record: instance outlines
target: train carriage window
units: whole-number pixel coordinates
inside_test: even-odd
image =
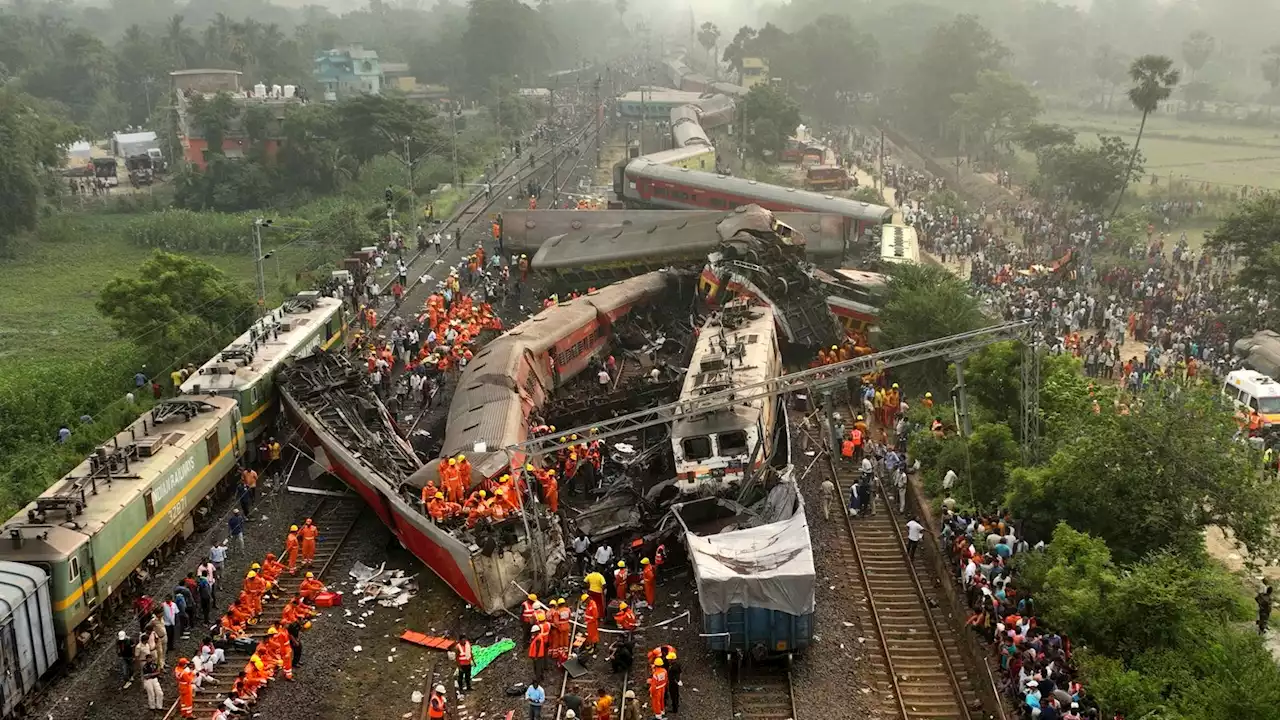
[[[717,439],[719,446],[719,454],[723,456],[728,456],[745,455],[749,451],[748,438],[745,430],[739,430],[730,432],[717,434]]]
[[[143,495],[147,521],[154,517],[155,513],[154,500],[151,492],[149,491]]]
[[[722,209],[728,209],[728,203],[723,199],[714,197],[710,199],[710,203],[713,208]]]
[[[78,557],[73,556],[70,558],[69,571],[69,582],[76,582],[80,577],[80,565]]]
[[[702,460],[711,457],[712,454],[710,438],[706,436],[698,436],[682,439],[681,445],[686,460]]]
[[[212,464],[216,459],[220,450],[220,446],[217,429],[206,438],[207,464]]]

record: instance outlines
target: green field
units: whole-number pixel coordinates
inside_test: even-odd
[[[1142,143],[1147,173],[1159,175],[1163,183],[1171,175],[1176,179],[1232,185],[1244,185],[1280,189],[1280,128],[1209,122],[1191,122],[1157,113],[1148,119]],[[1060,124],[1077,130],[1085,140],[1095,134],[1118,135],[1131,142],[1136,135],[1140,119],[1136,114],[1105,114],[1056,109],[1048,112],[1041,118],[1042,122]]]
[[[112,229],[128,221],[129,215],[105,215],[92,218],[100,233],[87,233],[55,244],[29,239],[18,242],[15,257],[0,259],[0,367],[8,360],[75,358],[82,359],[120,342],[112,329],[94,308],[98,291],[116,275],[136,275],[138,266],[148,257],[151,251],[133,244]],[[269,295],[276,301],[281,300],[280,283],[291,279],[298,268],[316,264],[315,250],[299,246],[285,248],[266,261],[265,272]],[[252,290],[255,286],[253,256],[196,255],[244,282]]]

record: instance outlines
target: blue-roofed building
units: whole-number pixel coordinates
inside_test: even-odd
[[[363,93],[372,94],[381,94],[382,88],[383,70],[376,51],[364,49],[359,43],[321,52],[315,59],[313,74],[319,84],[323,87],[325,101],[334,101],[340,98]]]

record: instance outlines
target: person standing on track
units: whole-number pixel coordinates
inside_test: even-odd
[[[823,515],[825,520],[830,520],[830,512],[836,496],[836,489],[834,483],[829,479],[825,479],[820,486],[820,492],[822,509]]]
[[[472,646],[468,636],[464,634],[459,637],[455,647],[456,659],[458,666],[458,693],[471,692],[471,676],[473,660]]]
[[[289,559],[288,566],[288,571],[290,575],[295,575],[297,571],[297,558],[299,547],[298,531],[299,529],[297,525],[292,525],[286,539],[286,550]]]
[[[923,537],[924,531],[924,527],[913,514],[906,525],[908,535],[907,542],[907,549],[909,558],[913,560],[917,548]]]
[[[665,710],[665,698],[668,686],[669,678],[662,658],[657,658],[653,663],[651,674],[648,680],[650,695],[650,706],[656,718],[663,718]]]
[[[672,649],[667,653],[665,666],[668,674],[668,681],[665,700],[672,713],[679,713],[679,692],[681,685],[682,668],[677,658],[676,651]]]
[[[316,546],[316,542],[318,535],[318,527],[314,525],[311,518],[307,518],[300,533],[301,537],[301,550],[303,565],[309,567],[313,565]]]
[[[177,661],[174,673],[177,683],[179,699],[178,703],[180,715],[184,718],[194,718],[194,694],[195,672],[191,667],[187,658],[182,658]]]
[[[146,695],[148,709],[154,711],[165,711],[163,693],[159,680],[162,670],[154,657],[148,657],[143,664],[142,670],[143,684]]]

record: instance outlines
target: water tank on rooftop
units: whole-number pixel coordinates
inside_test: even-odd
[[[282,96],[282,89],[280,85],[272,85],[271,96],[278,98]]]
[[[291,98],[295,97],[296,87],[295,85],[284,85],[283,88],[285,98]]]
[[[261,83],[257,83],[259,84],[255,84],[253,93],[254,97],[259,98],[265,98],[267,90],[266,85]]]

